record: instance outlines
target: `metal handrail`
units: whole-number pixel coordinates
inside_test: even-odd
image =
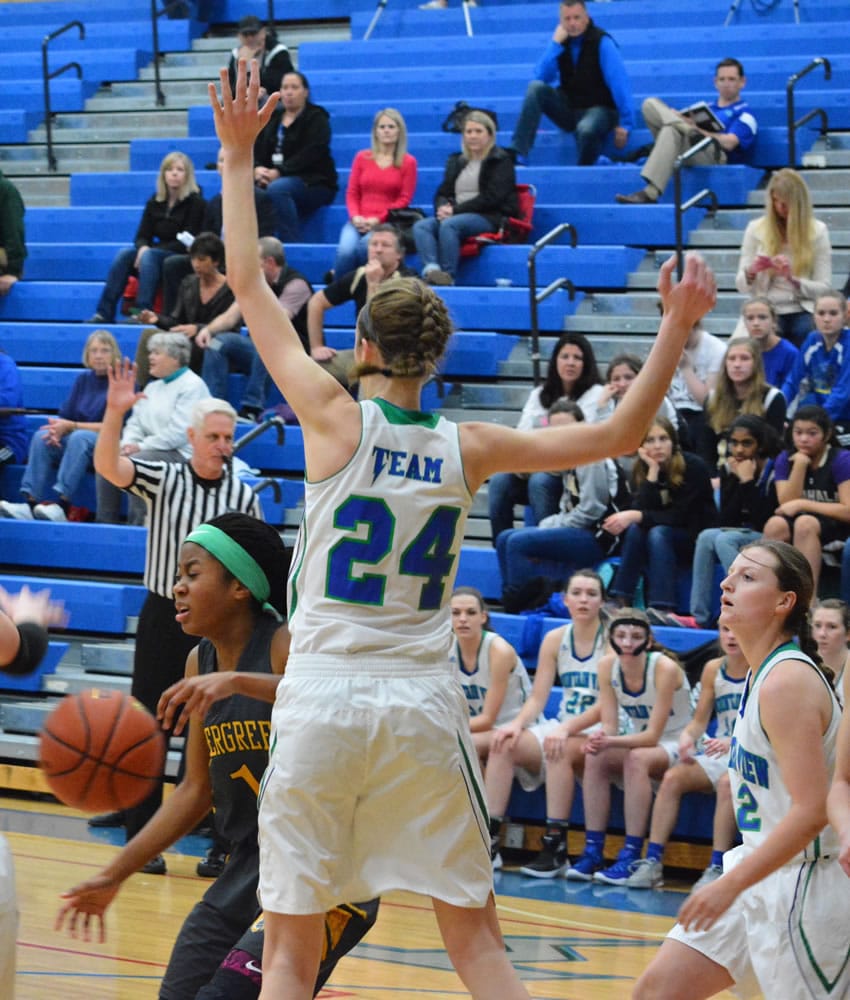
[[[257,481],[253,486],[252,491],[256,495],[268,488],[272,489],[275,502],[280,503],[282,499],[282,489],[279,481],[272,477],[267,477]]]
[[[151,19],[155,86],[156,106],[165,106],[166,98],[161,86],[160,71],[160,59],[162,54],[159,47],[158,19],[177,6],[183,7],[183,0],[168,0],[160,11],[156,11],[157,0],[151,0]]]
[[[683,214],[707,197],[711,201],[710,215],[714,215],[718,207],[718,200],[715,192],[708,188],[704,188],[689,198],[686,202],[682,203],[682,170],[693,157],[710,146],[714,146],[718,162],[720,161],[721,146],[712,136],[706,136],[698,142],[692,146],[677,158],[674,165],[674,200],[675,222],[675,242],[678,278],[681,279],[684,267],[683,224]]]
[[[826,81],[831,80],[831,63],[827,57],[817,57],[801,71],[790,76],[786,85],[786,114],[788,137],[788,162],[792,167],[796,165],[796,131],[814,117],[819,117],[821,121],[821,135],[825,135],[828,130],[828,119],[827,112],[821,108],[814,108],[797,121],[794,117],[794,89],[799,80],[810,72],[819,67],[823,66]]]
[[[74,27],[79,28],[79,40],[85,40],[85,28],[82,22],[77,19],[69,22],[62,27],[44,37],[41,47],[45,122],[46,130],[48,171],[56,172],[58,165],[53,151],[52,130],[53,112],[51,106],[49,81],[71,69],[75,69],[79,80],[83,79],[81,65],[75,61],[67,63],[51,73],[48,70],[48,45],[55,38]]]
[[[578,236],[576,228],[571,223],[561,223],[536,241],[529,252],[527,262],[529,278],[531,353],[534,386],[540,383],[540,368],[541,362],[539,340],[538,305],[556,291],[562,288],[568,289],[570,301],[574,299],[576,290],[572,281],[566,277],[558,278],[552,282],[538,294],[537,289],[536,260],[538,253],[568,230],[571,235],[571,248],[577,247]]]
[[[279,447],[283,445],[285,440],[285,422],[282,417],[275,415],[258,424],[235,442],[233,448],[234,455],[245,446],[262,434],[271,427],[276,427],[277,443]]]

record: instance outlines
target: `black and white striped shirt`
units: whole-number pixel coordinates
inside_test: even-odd
[[[178,564],[180,548],[188,533],[201,523],[228,511],[240,511],[262,519],[260,502],[249,485],[232,476],[231,468],[227,465],[220,480],[204,480],[195,473],[190,463],[157,462],[132,459],[135,469],[135,478],[128,490],[143,499],[148,506],[148,530],[144,576],[144,585],[153,593],[170,599]]]

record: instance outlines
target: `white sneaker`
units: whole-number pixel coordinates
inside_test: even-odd
[[[36,505],[32,512],[35,519],[57,522],[67,522],[67,517],[64,510],[58,503],[47,502],[43,502]]]
[[[34,516],[31,506],[26,502],[16,503],[5,501],[0,501],[0,517],[9,518],[19,520],[33,520]]]
[[[419,9],[426,10],[431,10],[446,9],[447,5],[441,0],[428,0],[430,1],[419,5]]]
[[[647,889],[660,888],[663,884],[663,864],[658,860],[643,858],[634,863],[632,872],[625,882],[626,888],[641,889]]]
[[[692,888],[692,892],[709,884],[718,879],[724,873],[721,865],[709,865],[704,871],[701,876]]]

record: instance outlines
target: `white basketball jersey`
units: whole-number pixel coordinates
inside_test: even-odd
[[[657,699],[657,693],[655,683],[655,671],[660,652],[649,652],[646,657],[643,685],[638,692],[629,692],[625,687],[619,660],[615,660],[612,669],[611,683],[619,705],[631,722],[632,732],[642,732],[647,728],[652,711]],[[691,719],[690,702],[690,686],[686,676],[682,670],[682,684],[674,693],[670,714],[658,742],[675,740]]]
[[[835,760],[835,746],[841,711],[832,691],[812,661],[794,644],[788,643],[775,650],[755,673],[749,673],[736,722],[730,753],[729,769],[736,819],[744,844],[753,847],[759,846],[787,814],[791,806],[791,798],[783,782],[776,756],[761,724],[758,701],[761,687],[774,666],[784,659],[798,659],[810,665],[829,692],[832,704],[832,717],[823,738],[824,753],[830,778],[833,772]],[[791,859],[788,863],[817,859],[825,854],[837,855],[839,847],[838,835],[828,824],[803,852]]]
[[[447,664],[451,638],[449,597],[454,585],[466,517],[472,499],[464,478],[457,426],[441,416],[400,409],[382,400],[361,401],[362,435],[357,450],[344,468],[322,481],[305,483],[305,510],[294,551],[289,580],[289,606],[293,653],[338,656],[373,653],[400,659]]]
[[[606,641],[604,628],[600,625],[597,631],[591,651],[587,657],[579,657],[575,650],[573,639],[573,624],[565,626],[557,654],[557,671],[559,680],[563,690],[563,696],[557,718],[563,722],[569,717],[577,716],[591,707],[597,702],[599,695],[599,685],[597,667],[598,662],[605,650]]]
[[[716,674],[714,682],[714,709],[717,721],[716,736],[720,738],[731,737],[738,714],[739,707],[746,681],[746,676],[737,680],[729,677],[725,672],[726,662],[725,657]]]
[[[484,631],[476,655],[476,661],[472,671],[466,672],[457,642],[452,643],[450,661],[466,696],[471,717],[480,715],[483,710],[485,698],[490,685],[490,650],[497,633]],[[517,715],[527,699],[531,689],[531,684],[526,668],[518,654],[515,654],[515,662],[510,674],[504,699],[494,725],[502,725],[512,720]]]

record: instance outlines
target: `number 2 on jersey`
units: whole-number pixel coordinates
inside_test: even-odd
[[[382,573],[370,573],[354,566],[376,566],[392,552],[397,521],[385,500],[355,495],[347,499],[335,512],[334,527],[350,533],[366,530],[365,537],[345,537],[330,548],[328,563],[327,595],[333,599],[353,603],[379,606],[383,604],[387,577]],[[451,572],[456,557],[452,551],[460,508],[441,505],[433,511],[425,524],[399,557],[398,573],[403,576],[423,577],[425,581],[420,592],[418,611],[436,610],[445,602],[444,582]]]

